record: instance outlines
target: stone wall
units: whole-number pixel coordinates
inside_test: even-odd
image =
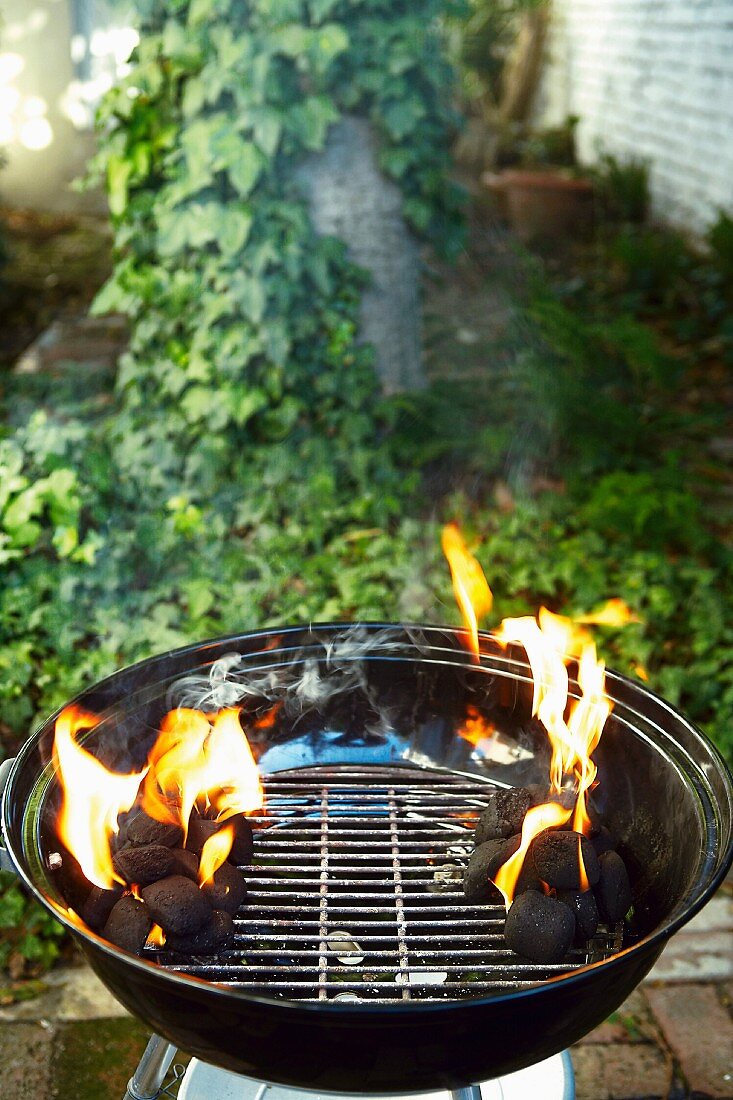
[[[555,0],[547,49],[547,62],[537,106],[542,124],[555,124],[569,115],[580,115],[578,134],[581,159],[589,163],[603,150],[621,158],[642,158],[650,163],[653,210],[657,216],[700,234],[722,208],[733,213],[733,0]]]

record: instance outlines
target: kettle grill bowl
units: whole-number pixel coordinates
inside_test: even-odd
[[[163,1037],[203,1060],[263,1080],[322,1092],[405,1093],[462,1086],[515,1071],[564,1049],[607,1017],[646,975],[670,936],[702,907],[723,879],[733,857],[733,785],[717,750],[680,713],[642,686],[608,672],[606,689],[615,706],[595,758],[599,771],[598,804],[633,878],[634,910],[628,946],[612,956],[533,986],[453,999],[397,1000],[392,1003],[296,1002],[216,984],[127,955],[70,920],[49,856],[58,846],[53,829],[58,792],[50,764],[55,715],[24,745],[10,773],[1,809],[5,844],[19,873],[40,902],[68,927],[95,971],[121,1003]],[[523,651],[501,649],[490,635],[482,635],[481,665],[474,664],[461,644],[460,632],[441,627],[335,624],[246,634],[202,643],[141,662],[88,689],[74,701],[102,718],[85,742],[111,767],[129,771],[143,763],[162,715],[182,698],[179,686],[183,677],[207,678],[213,662],[236,653],[241,682],[286,686],[275,722],[255,729],[250,738],[264,776],[316,767],[361,765],[434,770],[437,785],[446,771],[490,784],[513,785],[546,781],[549,753],[545,736],[530,718],[531,677]],[[476,747],[458,733],[469,703],[500,731]],[[263,696],[249,697],[244,709],[271,706],[263,688]],[[319,693],[313,682],[335,689]]]

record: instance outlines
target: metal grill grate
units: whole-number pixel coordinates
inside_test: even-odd
[[[574,949],[561,965],[539,965],[523,961],[505,948],[503,906],[467,904],[462,891],[463,869],[472,848],[470,828],[486,802],[488,785],[459,775],[398,767],[338,767],[303,769],[270,777],[266,784],[266,814],[256,820],[255,863],[246,872],[249,898],[237,915],[235,948],[216,957],[181,962],[163,951],[156,956],[167,968],[256,994],[300,1001],[367,1001],[371,1003],[455,1000],[526,987],[609,955],[621,947],[620,928],[599,933],[585,950]]]

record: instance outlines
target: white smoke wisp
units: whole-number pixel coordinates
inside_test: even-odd
[[[170,707],[185,707],[211,712],[227,706],[246,705],[248,700],[270,703],[284,702],[287,708],[301,714],[321,708],[336,696],[357,690],[372,701],[365,660],[373,655],[394,654],[405,649],[405,631],[403,627],[386,627],[380,630],[368,629],[358,624],[344,628],[343,632],[321,639],[315,633],[301,649],[280,651],[273,649],[266,652],[270,662],[280,656],[281,662],[260,667],[253,665],[259,654],[244,656],[234,652],[223,655],[205,672],[195,673],[177,680],[169,691]],[[411,644],[421,648],[426,644],[412,631],[408,636]]]

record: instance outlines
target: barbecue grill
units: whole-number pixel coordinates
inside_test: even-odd
[[[733,857],[733,785],[716,749],[673,708],[641,686],[609,672],[606,689],[615,706],[595,756],[601,781],[595,797],[633,879],[634,915],[628,926],[607,928],[561,964],[545,967],[523,961],[503,947],[503,910],[464,902],[460,880],[470,846],[470,830],[492,787],[546,781],[550,751],[544,733],[531,717],[532,679],[522,650],[503,649],[488,635],[481,635],[482,660],[474,664],[456,632],[445,628],[335,624],[230,637],[168,653],[118,673],[82,694],[76,702],[102,719],[83,741],[110,769],[131,770],[142,766],[163,714],[174,705],[242,705],[247,713],[274,715],[248,732],[268,795],[257,826],[249,902],[237,913],[235,947],[213,959],[182,960],[156,948],[137,960],[78,925],[68,913],[69,868],[54,829],[59,793],[50,762],[53,718],[27,742],[9,771],[2,812],[7,857],[42,904],[67,925],[101,979],[127,1008],[167,1041],[208,1063],[267,1082],[325,1092],[402,1093],[461,1088],[548,1059],[593,1028],[621,1003],[654,963],[669,936],[698,911],[722,880]],[[484,717],[488,736],[475,745],[460,734],[469,705]]]

